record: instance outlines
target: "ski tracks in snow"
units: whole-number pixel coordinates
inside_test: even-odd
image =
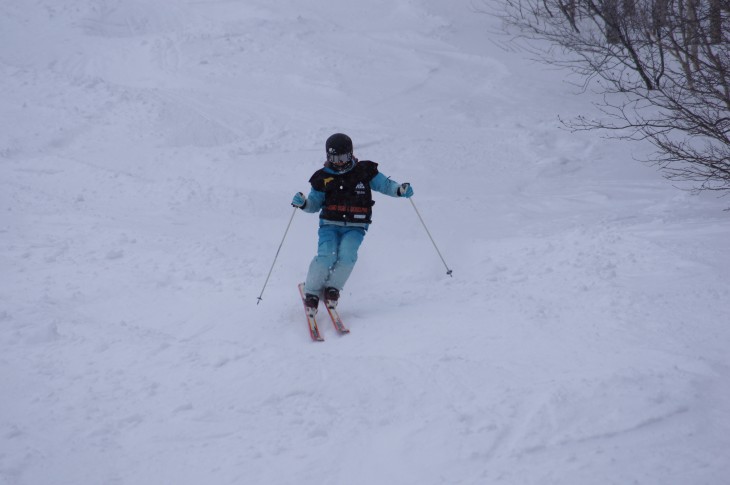
[[[57,479],[69,483],[463,484],[484,483],[721,483],[727,473],[727,334],[726,225],[716,202],[676,191],[636,165],[626,147],[556,130],[556,110],[570,117],[584,107],[565,95],[558,74],[542,72],[493,48],[473,11],[437,2],[313,3],[67,1],[4,5],[3,31],[16,41],[0,49],[7,118],[1,145],[2,267],[7,275],[0,287],[0,362],[6,398],[0,403],[0,479],[23,485]],[[316,216],[297,214],[261,307],[253,305],[289,212],[288,199],[321,164],[321,141],[334,130],[352,133],[363,156],[379,161],[385,174],[414,184],[418,206],[455,274],[449,279],[410,206],[402,199],[377,198],[376,215],[340,308],[352,334],[339,338],[322,315],[326,343],[310,343],[295,288],[315,250]]]

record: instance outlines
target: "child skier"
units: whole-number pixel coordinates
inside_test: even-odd
[[[394,197],[412,197],[413,190],[409,183],[398,184],[378,171],[377,163],[365,160],[361,161],[353,156],[353,144],[350,137],[341,133],[335,133],[326,140],[326,164],[310,178],[311,190],[306,198],[302,192],[295,194],[291,205],[309,213],[320,212],[318,252],[310,264],[305,284],[305,305],[311,317],[317,314],[320,295],[324,296],[325,304],[332,308],[336,307],[341,292],[354,267],[359,247],[371,222],[373,201],[372,190]]]

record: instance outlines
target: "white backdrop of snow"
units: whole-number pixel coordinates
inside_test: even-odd
[[[730,297],[727,201],[672,188],[655,170],[633,160],[651,151],[648,146],[603,140],[597,133],[571,134],[559,129],[557,119],[591,111],[590,96],[576,96],[560,72],[543,70],[490,33],[496,20],[475,12],[469,1],[176,0],[5,0],[0,7],[0,275],[0,484],[488,484],[725,484],[730,476]],[[342,338],[323,320],[324,344],[310,342],[296,288],[316,248],[316,216],[297,213],[261,305],[255,303],[291,212],[290,198],[321,164],[324,138],[338,130],[354,137],[357,156],[377,161],[385,174],[414,185],[416,202],[455,275],[450,279],[408,202],[378,196],[374,219],[340,308],[353,333]]]

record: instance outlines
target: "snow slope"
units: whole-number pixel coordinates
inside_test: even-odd
[[[557,120],[590,110],[590,97],[573,95],[561,72],[543,70],[489,32],[496,21],[475,12],[470,1],[179,0],[4,0],[0,6],[0,346],[0,483],[11,485],[68,484],[543,484],[725,484],[730,476],[730,299],[727,200],[689,194],[669,185],[652,169],[633,161],[650,147],[602,140],[597,133],[573,135],[559,129]],[[408,201],[382,197],[340,308],[353,333],[342,338],[323,320],[324,343],[310,342],[296,288],[316,248],[316,217],[297,212],[260,306],[255,304],[292,210],[288,202],[321,164],[324,139],[337,130],[352,135],[358,156],[378,161],[383,173],[414,185],[417,205],[454,274],[450,279]]]

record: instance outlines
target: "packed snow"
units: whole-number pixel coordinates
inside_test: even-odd
[[[497,33],[500,24],[467,0],[338,1],[312,0],[4,0],[0,6],[0,387],[0,483],[10,485],[294,484],[299,485],[446,484],[728,484],[730,473],[730,279],[728,200],[670,185],[654,168],[638,162],[653,147],[604,139],[599,132],[572,134],[560,128],[559,119],[594,113],[592,93],[578,95],[563,71],[549,70]],[[384,174],[415,187],[415,204],[445,260],[444,265],[409,200],[376,196],[374,219],[339,307],[351,334],[339,337],[324,313],[319,320],[325,342],[311,342],[297,289],[316,250],[317,216],[292,210],[290,200],[324,161],[324,140],[335,131],[352,136],[357,157],[376,161]],[[257,300],[291,217],[292,221],[259,306]]]

